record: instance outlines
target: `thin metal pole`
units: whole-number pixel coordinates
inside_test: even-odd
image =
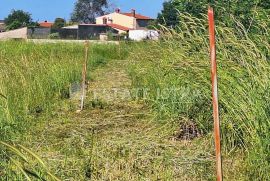
[[[221,145],[220,123],[219,116],[218,95],[218,88],[217,73],[216,52],[215,28],[214,17],[214,13],[213,8],[209,7],[208,12],[209,27],[210,43],[211,66],[212,89],[212,93],[213,111],[214,124],[215,144],[216,159],[217,171],[217,181],[221,181],[223,180],[222,167]]]

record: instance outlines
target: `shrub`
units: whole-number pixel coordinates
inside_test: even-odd
[[[52,33],[49,35],[49,39],[60,39],[60,37],[59,33]]]

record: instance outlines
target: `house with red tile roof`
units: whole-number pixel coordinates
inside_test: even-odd
[[[115,12],[99,17],[96,18],[96,24],[100,25],[104,25],[105,24],[109,26],[118,30],[119,30],[120,33],[129,31],[130,30],[148,29],[146,28],[153,19],[150,17],[146,16],[136,13],[136,10],[132,9],[131,12],[127,13],[121,12],[120,9],[116,9]]]

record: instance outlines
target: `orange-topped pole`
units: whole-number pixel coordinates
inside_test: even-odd
[[[212,88],[212,93],[213,111],[214,125],[215,145],[216,160],[217,170],[217,181],[221,181],[223,180],[222,169],[221,145],[220,123],[219,116],[218,95],[218,90],[217,73],[216,52],[215,36],[215,32],[214,13],[213,8],[209,7],[208,12],[209,28],[210,46],[211,64],[211,68]]]

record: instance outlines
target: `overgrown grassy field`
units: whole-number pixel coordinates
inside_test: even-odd
[[[90,45],[88,79],[91,80],[85,111],[80,114],[75,114],[74,104],[69,101],[69,87],[72,82],[80,82],[84,51],[83,45],[75,44],[46,44],[40,45],[22,42],[0,42],[0,141],[8,142],[0,144],[0,178],[7,180],[59,180],[138,180],[214,180],[215,170],[211,97],[211,87],[208,30],[206,19],[202,20],[182,14],[182,21],[177,30],[163,29],[162,40],[154,42],[127,43],[122,46],[112,45]],[[270,161],[270,109],[269,105],[270,95],[269,87],[270,71],[269,58],[270,54],[269,31],[264,24],[259,25],[260,32],[251,34],[235,21],[235,28],[229,28],[222,24],[217,24],[217,48],[220,114],[222,125],[222,151],[224,158],[224,175],[227,180],[269,180]],[[129,99],[93,99],[92,90],[109,90],[108,94],[112,96],[114,88],[120,92],[129,89],[131,93]]]
[[[84,46],[80,44],[37,44],[14,41],[8,41],[4,42],[0,42],[0,129],[0,141],[12,142],[21,140],[21,134],[27,131],[37,122],[49,119],[54,116],[56,112],[66,107],[71,110],[76,109],[73,104],[68,101],[70,84],[76,82],[81,83],[81,75],[84,58]],[[112,59],[120,59],[119,46],[115,45],[102,45],[95,44],[90,45],[88,65],[88,80],[91,79],[90,72],[100,66],[105,64]],[[7,157],[5,150],[1,150],[5,147],[2,144],[0,153],[0,170],[6,167],[6,163],[11,161]]]
[[[264,24],[260,26],[261,34],[251,34],[240,24],[236,22],[235,28],[229,28],[222,24],[218,24],[217,29],[217,48],[218,70],[220,114],[222,125],[222,145],[225,158],[237,157],[233,159],[240,161],[241,172],[236,171],[239,176],[239,180],[269,180],[270,160],[270,118],[269,109],[270,94],[269,90],[270,70],[269,60],[270,50],[269,39],[270,41],[269,31]],[[180,126],[190,131],[190,127],[195,128],[195,133],[199,131],[199,137],[203,137],[207,135],[212,135],[213,126],[211,103],[211,85],[209,51],[208,29],[206,19],[202,20],[194,18],[188,15],[182,15],[181,25],[175,30],[164,29],[163,41],[155,42],[147,42],[143,45],[139,44],[130,58],[133,62],[129,71],[133,81],[133,87],[141,87],[147,89],[147,95],[142,96],[148,104],[152,106],[158,116],[167,120],[171,118],[178,121]]]
[[[70,83],[81,81],[81,72],[84,59],[84,49],[83,45],[77,44],[46,44],[42,45],[20,42],[0,42],[0,65],[1,69],[0,76],[0,91],[1,95],[0,102],[0,116],[1,138],[5,137],[6,133],[10,131],[15,126],[17,130],[24,127],[19,124],[27,125],[27,122],[37,118],[40,113],[45,113],[49,115],[55,107],[61,98],[68,98]],[[118,53],[114,53],[119,49],[114,45],[91,45],[89,62],[89,72],[97,66],[101,64],[106,64],[108,60],[120,58]]]

